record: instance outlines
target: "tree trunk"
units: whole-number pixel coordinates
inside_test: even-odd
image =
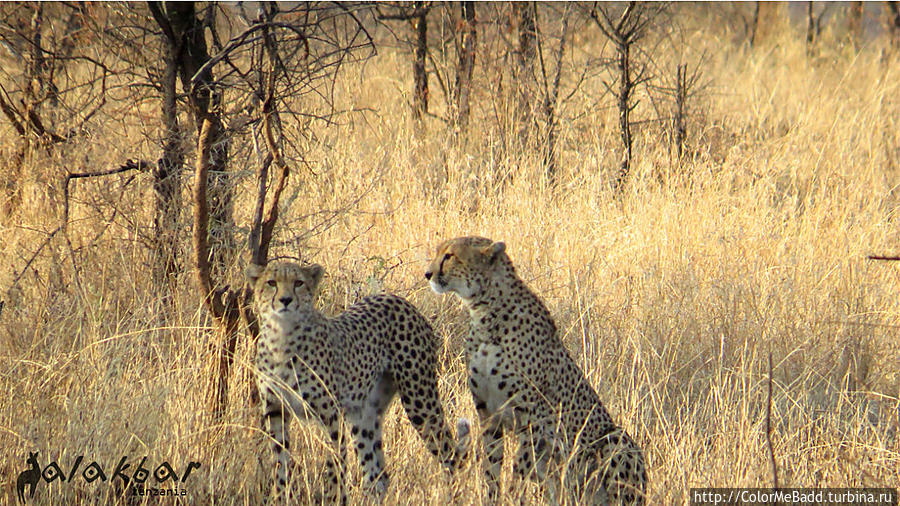
[[[755,1],[754,12],[752,20],[751,30],[749,44],[751,48],[755,45],[757,37],[758,28],[760,15],[760,1]]]
[[[815,21],[813,1],[807,1],[807,30],[806,37],[807,55],[811,56],[813,51],[813,47],[815,40]]]
[[[687,95],[687,81],[686,77],[687,65],[678,65],[676,75],[676,85],[674,129],[674,140],[677,158],[680,162],[683,156],[683,151],[686,134],[686,128],[685,111]]]
[[[533,77],[537,38],[536,23],[536,6],[534,2],[513,2],[513,7],[517,13],[518,23],[518,45],[516,74],[515,78],[517,97],[517,106],[514,113],[519,124],[519,141],[524,143],[533,120],[534,99],[533,95],[534,81]]]
[[[155,258],[153,266],[154,280],[164,293],[168,293],[172,287],[170,283],[172,275],[178,271],[178,240],[177,225],[180,206],[180,181],[181,171],[184,164],[184,154],[181,142],[181,132],[177,116],[177,84],[179,53],[181,49],[180,41],[166,37],[165,52],[164,58],[165,66],[162,83],[162,110],[165,133],[164,137],[163,154],[153,172],[153,186],[156,199],[154,218],[154,252]]]
[[[863,22],[863,2],[859,1],[854,1],[849,4],[848,23],[848,35],[852,44],[858,49],[861,42],[864,29]]]
[[[43,3],[37,3],[34,7],[34,12],[31,21],[31,31],[32,39],[30,43],[31,50],[29,59],[26,92],[26,108],[30,111],[37,113],[43,98],[45,82],[44,84],[45,57],[42,48],[43,8]]]
[[[216,346],[217,369],[212,390],[213,417],[217,419],[224,413],[228,389],[228,379],[236,345],[242,292],[220,289],[226,268],[238,248],[231,242],[232,220],[232,194],[226,173],[228,152],[223,127],[217,111],[219,98],[212,93],[214,84],[211,69],[204,69],[193,86],[193,77],[209,59],[202,20],[197,18],[193,2],[152,2],[149,8],[175,49],[169,54],[176,63],[182,87],[188,96],[197,128],[198,147],[193,198],[194,217],[193,224],[193,262],[199,289],[205,305],[218,324],[219,340]],[[178,159],[177,134],[178,130],[174,96],[169,94],[174,88],[174,77],[167,73],[164,96],[167,137],[159,172],[170,171]],[[159,173],[155,187],[162,200],[172,197],[168,184],[173,179],[171,173]],[[157,209],[165,217],[166,209]]]
[[[619,171],[615,185],[616,190],[622,189],[629,175],[632,155],[632,137],[630,127],[631,96],[633,85],[630,72],[630,45],[627,41],[617,47],[618,52],[617,65],[619,77],[618,101],[620,133],[623,146],[623,153]]]
[[[210,58],[207,49],[203,23],[196,15],[194,2],[170,2],[165,4],[174,33],[182,42],[180,76],[183,88],[189,95],[198,134],[207,115],[219,106],[221,96],[213,92],[213,78],[211,69],[204,70],[194,87],[191,83],[193,77]],[[209,222],[211,272],[214,279],[221,279],[230,264],[237,246],[233,238],[233,194],[227,170],[228,150],[224,129],[217,123],[212,131],[209,174],[210,224]],[[218,114],[211,120],[218,123]]]
[[[416,32],[416,42],[415,59],[413,67],[414,77],[414,105],[413,110],[415,119],[420,121],[427,112],[428,108],[428,79],[426,71],[427,41],[427,12],[425,9],[424,1],[415,1],[415,10],[421,13],[414,20]]]
[[[470,99],[471,83],[475,61],[476,33],[475,2],[471,1],[466,1],[461,4],[462,21],[459,32],[459,59],[455,84],[456,112],[455,124],[457,136],[461,134],[465,135],[468,126],[470,111]]]
[[[544,91],[544,113],[546,125],[546,142],[543,160],[548,182],[552,185],[556,184],[557,156],[558,120],[556,113],[562,70],[562,61],[565,50],[565,46],[568,29],[569,12],[567,8],[562,21],[560,40],[555,59],[554,75],[550,84],[545,82]],[[535,27],[536,25],[536,12],[535,15]],[[543,56],[541,56],[542,63],[543,67]],[[545,74],[544,79],[548,79]]]

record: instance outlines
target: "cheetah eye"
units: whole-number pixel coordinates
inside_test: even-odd
[[[276,287],[277,285],[277,284],[276,280],[272,279],[271,279],[269,280],[268,280],[267,284],[272,287]]]
[[[296,289],[299,288],[304,285],[304,282],[301,280],[295,280],[294,284],[294,288]]]
[[[446,253],[443,258],[444,261],[448,260],[453,256],[452,253]]]

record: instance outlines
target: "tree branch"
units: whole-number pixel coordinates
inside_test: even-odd
[[[16,131],[20,136],[24,136],[26,132],[25,129],[17,117],[17,112],[0,94],[0,109],[8,119]]]
[[[152,168],[155,164],[141,160],[127,160],[126,163],[114,168],[101,171],[91,172],[73,172],[67,173],[63,183],[64,208],[63,211],[63,224],[68,223],[69,209],[69,185],[71,180],[75,179],[95,177],[99,177],[117,174],[133,170],[144,172]]]

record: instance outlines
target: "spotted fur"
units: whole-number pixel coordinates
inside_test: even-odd
[[[503,243],[479,237],[461,237],[441,243],[425,274],[436,293],[456,293],[470,313],[470,332],[465,344],[468,363],[469,384],[483,427],[484,470],[490,496],[495,499],[499,491],[499,477],[503,456],[503,435],[506,430],[517,434],[520,446],[514,467],[515,474],[553,484],[563,482],[578,504],[586,502],[626,504],[642,504],[647,478],[642,451],[626,431],[616,425],[582,372],[559,339],[554,321],[544,304],[517,275]],[[560,479],[565,469],[567,480]]]
[[[466,450],[469,427],[465,418],[458,425],[459,445],[455,442],[445,422],[437,386],[437,351],[439,343],[430,325],[414,307],[402,298],[390,295],[369,296],[334,318],[326,317],[314,307],[315,294],[325,270],[319,265],[302,266],[289,262],[278,262],[265,267],[251,266],[247,273],[254,287],[255,306],[261,325],[256,361],[258,385],[264,408],[263,424],[272,441],[276,464],[275,497],[290,497],[290,442],[288,428],[291,417],[318,421],[326,428],[333,446],[325,467],[327,492],[324,498],[330,502],[345,502],[344,471],[344,423],[348,422],[367,489],[380,497],[387,489],[389,480],[384,468],[382,430],[384,412],[397,392],[409,419],[431,452],[448,468],[455,469]]]

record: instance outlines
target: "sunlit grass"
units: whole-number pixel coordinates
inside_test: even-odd
[[[456,300],[431,294],[423,279],[424,266],[440,239],[471,233],[505,241],[519,273],[547,301],[564,339],[615,417],[644,448],[650,468],[649,504],[683,503],[691,486],[771,486],[765,431],[769,354],[773,360],[772,438],[782,486],[896,486],[900,481],[900,351],[897,265],[866,260],[867,253],[900,254],[896,219],[900,104],[900,67],[871,46],[854,55],[838,47],[808,60],[802,38],[788,34],[750,51],[714,31],[691,38],[696,50],[712,52],[703,72],[716,85],[698,101],[703,113],[690,125],[690,157],[679,166],[672,160],[658,125],[637,128],[632,183],[619,200],[608,187],[618,161],[614,110],[600,110],[561,124],[560,179],[555,190],[544,180],[539,155],[530,149],[504,153],[488,113],[492,90],[484,77],[474,98],[485,121],[473,121],[468,144],[457,148],[438,119],[429,119],[418,137],[409,115],[409,54],[386,48],[363,69],[348,69],[337,96],[346,106],[373,110],[325,133],[309,154],[314,171],[298,168],[293,173],[274,253],[319,262],[327,269],[320,306],[333,313],[372,291],[386,290],[410,298],[444,337],[442,392],[450,416],[477,419],[464,379],[460,348],[467,324]],[[7,503],[15,502],[15,482],[29,451],[39,451],[42,465],[56,459],[65,471],[79,454],[113,468],[121,456],[183,468],[189,460],[203,463],[186,484],[186,503],[258,504],[269,487],[271,459],[268,444],[258,427],[259,407],[249,405],[250,357],[241,345],[227,414],[219,424],[210,423],[208,397],[214,335],[188,270],[179,279],[171,308],[153,290],[144,235],[150,233],[150,178],[145,173],[126,185],[126,178],[80,182],[74,189],[70,225],[43,249],[4,300],[0,344],[0,487]],[[61,200],[56,175],[63,168],[108,166],[142,153],[148,160],[159,155],[151,144],[123,142],[124,135],[140,137],[140,129],[99,134],[53,157],[37,155],[26,163],[18,214],[4,219],[0,235],[6,267],[0,271],[0,287],[9,287],[49,232],[59,225]],[[396,404],[385,432],[392,504],[479,503],[480,474],[475,463],[451,479],[428,454]],[[320,430],[294,425],[298,489],[315,492],[325,446]],[[103,503],[114,494],[110,486],[78,480],[39,486],[36,503]],[[237,205],[237,225],[246,227],[250,206],[244,192]],[[510,496],[539,501],[537,489],[516,487]],[[232,159],[233,170],[253,171],[255,160]],[[586,97],[565,106],[574,115],[590,106]],[[228,283],[240,282],[241,265],[233,265]],[[635,115],[653,117],[646,102]],[[599,95],[599,81],[584,84]]]

